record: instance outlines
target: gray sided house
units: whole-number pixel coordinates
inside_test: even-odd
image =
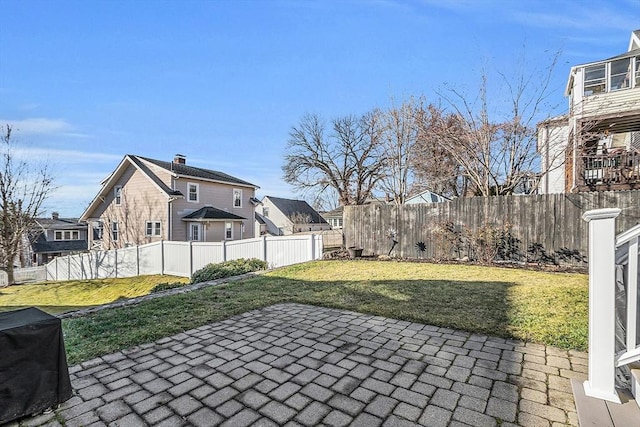
[[[286,235],[303,232],[308,232],[328,230],[331,228],[324,218],[305,201],[288,199],[269,196],[265,196],[261,202],[262,206],[257,209],[255,225],[257,234]]]
[[[79,221],[79,218],[60,218],[57,212],[53,212],[51,218],[37,218],[35,227],[31,230],[29,238],[29,245],[27,245],[23,264],[37,266],[45,264],[56,257],[88,251],[88,241],[87,224]]]
[[[181,241],[201,241],[212,242],[253,238],[255,207],[259,202],[255,197],[256,185],[222,172],[187,165],[185,156],[178,155],[170,162],[152,159],[135,155],[126,155],[117,167],[102,183],[102,187],[80,218],[89,224],[90,248],[112,249],[164,240]]]
[[[539,193],[554,193],[640,189],[640,29],[632,32],[627,51],[613,57],[571,67],[565,93],[569,101],[569,113],[548,119],[538,124],[537,148],[541,158],[543,176],[538,187]]]

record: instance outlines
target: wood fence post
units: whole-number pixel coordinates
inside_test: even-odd
[[[584,384],[585,395],[614,402],[621,403],[615,388],[615,238],[615,220],[622,210],[616,208],[608,208],[587,211],[582,216],[584,220],[588,222],[589,232],[588,240],[589,256],[589,298],[588,379]]]

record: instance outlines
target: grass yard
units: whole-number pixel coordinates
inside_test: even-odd
[[[35,306],[48,313],[55,314],[113,302],[122,299],[126,299],[146,295],[157,285],[161,283],[174,282],[188,283],[189,279],[180,277],[156,275],[127,278],[58,282],[46,283],[17,285],[4,288],[0,288],[0,311],[6,311]]]
[[[459,265],[362,261],[319,261],[280,269],[251,279],[183,294],[156,299],[133,306],[103,311],[87,317],[63,320],[63,325],[69,362],[73,364],[101,355],[154,340],[254,309],[281,302],[293,302],[345,309],[473,332],[537,342],[569,349],[585,350],[587,345],[587,315],[588,277],[583,274],[540,272],[516,269]]]

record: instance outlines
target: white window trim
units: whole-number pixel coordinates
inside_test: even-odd
[[[233,188],[233,198],[232,203],[233,207],[239,209],[243,207],[242,204],[243,193],[242,189]],[[240,193],[239,194],[239,197],[240,205],[238,206],[235,205],[236,197],[235,198],[236,192]]]
[[[161,237],[162,234],[161,221],[146,221],[145,226],[145,236],[150,237]]]
[[[202,224],[198,223],[189,223],[189,236],[188,236],[190,241],[202,241]],[[197,239],[194,239],[193,232],[194,227],[198,230],[197,232],[198,234]]]
[[[117,221],[113,221],[111,224],[111,240],[115,242],[119,240],[119,224]]]
[[[225,240],[233,240],[233,222],[225,222],[225,227],[224,232]],[[227,233],[228,227],[226,227],[230,224],[231,225],[230,229],[231,233],[230,232],[230,237],[227,237]]]
[[[122,203],[122,192],[123,186],[121,185],[117,185],[115,186],[114,187],[114,204],[119,207]]]
[[[199,203],[199,185],[198,183],[188,182],[187,185],[187,201],[191,203]],[[196,190],[195,195],[196,193],[196,200],[191,200],[191,191],[190,193],[191,186],[194,186]]]

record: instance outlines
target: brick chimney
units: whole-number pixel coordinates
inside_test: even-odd
[[[186,156],[185,156],[181,154],[175,154],[174,158],[173,163],[178,164],[186,164]]]
[[[58,220],[59,218],[59,213],[57,212],[52,212],[51,216],[53,220]]]

